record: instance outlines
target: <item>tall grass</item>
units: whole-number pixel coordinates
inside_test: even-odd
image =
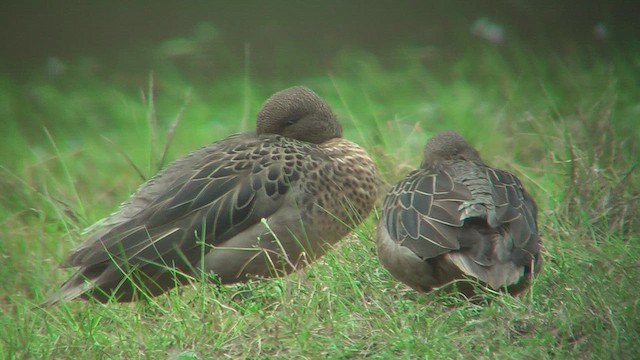
[[[367,54],[342,54],[331,74],[286,81],[263,80],[246,76],[196,87],[180,80],[179,72],[157,72],[150,91],[145,80],[135,86],[83,76],[82,66],[70,67],[66,78],[51,80],[36,77],[20,84],[5,74],[0,78],[0,117],[4,118],[0,175],[0,352],[7,358],[293,358],[390,358],[638,358],[640,341],[639,288],[640,275],[638,154],[640,79],[635,65],[622,57],[586,60],[579,54],[560,58],[523,50],[475,49],[465,56],[437,64],[409,58],[390,66]],[[292,276],[218,288],[208,284],[182,287],[147,303],[101,305],[87,302],[70,302],[46,309],[33,308],[69,274],[55,267],[82,237],[80,230],[114,210],[142,181],[129,162],[136,164],[146,178],[158,169],[167,133],[172,137],[167,156],[171,160],[201,145],[247,128],[254,113],[268,94],[294,84],[306,84],[325,97],[340,116],[346,137],[367,147],[390,184],[419,164],[422,146],[431,134],[442,129],[457,129],[479,148],[486,162],[516,172],[539,203],[545,267],[528,292],[518,298],[487,292],[488,304],[472,304],[443,293],[418,294],[397,282],[380,266],[375,253],[375,214],[319,262]],[[171,131],[177,117],[181,122]]]

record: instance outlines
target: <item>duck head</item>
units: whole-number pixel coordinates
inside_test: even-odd
[[[257,121],[256,130],[258,134],[276,134],[306,142],[319,144],[334,138],[342,137],[342,128],[336,116],[326,102],[313,91],[305,87],[297,86],[280,91],[271,96],[262,106],[257,115]]]

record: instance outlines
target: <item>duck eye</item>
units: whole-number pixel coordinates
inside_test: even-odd
[[[287,127],[288,126],[295,124],[298,120],[298,118],[292,118],[288,119],[285,123]]]

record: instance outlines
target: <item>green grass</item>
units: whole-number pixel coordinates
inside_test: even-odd
[[[64,76],[52,79],[36,75],[22,81],[0,74],[0,112],[4,133],[0,147],[0,353],[6,358],[293,358],[549,358],[636,358],[640,356],[640,287],[639,202],[640,78],[637,73],[639,53],[597,58],[575,54],[562,57],[516,49],[475,48],[457,59],[431,63],[415,59],[397,60],[392,67],[365,53],[340,54],[330,73],[291,80],[268,80],[240,75],[193,85],[178,70],[167,67],[154,73],[151,98],[146,73],[135,82],[108,81],[87,71],[83,63],[71,64]],[[485,305],[470,304],[440,292],[419,295],[396,281],[380,266],[375,253],[375,214],[328,255],[294,276],[224,287],[199,284],[175,290],[149,303],[99,305],[85,302],[70,302],[46,309],[33,308],[69,274],[56,266],[82,237],[80,230],[114,210],[142,180],[120,151],[125,152],[147,177],[156,171],[170,125],[180,117],[168,151],[170,160],[237,131],[250,129],[256,109],[271,93],[294,84],[307,84],[328,100],[341,119],[346,137],[368,148],[386,180],[391,183],[419,164],[423,145],[431,134],[442,129],[458,129],[481,151],[486,162],[515,172],[537,200],[540,211],[539,222],[544,244],[544,269],[528,292],[517,298],[487,292],[492,301]]]

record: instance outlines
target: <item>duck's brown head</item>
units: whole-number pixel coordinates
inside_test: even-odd
[[[422,168],[434,167],[438,162],[453,160],[461,160],[482,162],[481,158],[477,150],[472,147],[460,134],[454,131],[442,131],[430,138],[424,148],[424,158],[422,164]]]
[[[311,90],[305,87],[297,86],[280,91],[271,96],[262,106],[257,115],[257,121],[256,130],[258,134],[276,134],[306,142],[318,144],[342,136],[342,128],[336,116],[324,100]]]

